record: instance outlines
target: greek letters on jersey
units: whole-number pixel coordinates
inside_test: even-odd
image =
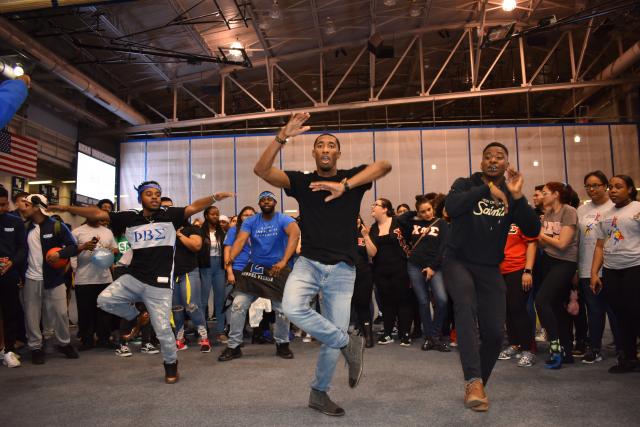
[[[168,222],[164,222],[162,223],[152,223],[131,227],[127,227],[125,234],[128,242],[133,250],[139,249],[164,246],[174,247],[176,239],[176,232],[172,223]]]
[[[417,236],[421,235],[426,233],[428,236],[437,237],[439,236],[440,231],[439,227],[435,226],[424,227],[416,224],[414,224],[413,227],[412,231],[412,235]]]
[[[515,235],[519,233],[519,229],[516,224],[511,224],[511,226],[508,233],[510,235]]]
[[[488,216],[503,217],[505,216],[505,208],[503,202],[497,202],[491,199],[484,198],[478,201],[477,205],[473,211],[473,214],[479,216],[484,215]]]

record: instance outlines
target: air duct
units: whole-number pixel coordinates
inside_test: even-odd
[[[132,125],[141,125],[149,122],[144,116],[101,85],[87,76],[60,57],[53,53],[16,27],[5,18],[0,18],[0,39],[4,40],[37,61],[45,68],[81,92],[86,96]]]
[[[47,90],[37,83],[32,81],[31,87],[34,93],[51,103],[53,105],[74,114],[79,119],[101,128],[106,128],[110,125],[101,118],[71,103],[65,99]]]

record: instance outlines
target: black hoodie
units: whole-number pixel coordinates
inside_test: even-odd
[[[509,208],[506,214],[503,203],[492,200],[489,186],[482,181],[482,172],[476,172],[469,178],[458,178],[453,184],[445,202],[447,213],[451,219],[451,231],[448,242],[447,253],[461,260],[477,264],[498,266],[503,259],[506,240],[511,224],[515,223],[526,237],[537,237],[541,227],[539,217],[528,204],[524,196],[517,200],[513,199],[504,182],[498,185],[509,200]]]
[[[448,225],[444,219],[435,217],[429,221],[424,220],[417,216],[417,212],[413,211],[409,211],[397,217],[398,221],[403,228],[403,233],[411,248],[410,254],[408,260],[422,269],[429,267],[435,271],[440,268],[443,255],[447,239]]]

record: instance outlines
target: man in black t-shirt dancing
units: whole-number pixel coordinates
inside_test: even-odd
[[[392,168],[388,161],[380,161],[346,170],[337,170],[337,161],[340,157],[340,143],[336,135],[322,134],[316,138],[312,151],[317,170],[310,174],[294,171],[283,171],[273,166],[274,160],[288,139],[309,130],[310,126],[303,126],[310,116],[306,112],[293,115],[285,127],[281,128],[275,138],[264,151],[254,168],[254,172],[271,185],[284,189],[287,195],[296,199],[299,203],[301,236],[301,253],[286,283],[282,304],[285,315],[295,324],[322,343],[314,380],[311,385],[309,407],[331,416],[343,416],[345,411],[329,399],[327,393],[340,353],[345,357],[349,368],[349,386],[356,387],[362,374],[364,346],[362,337],[347,335],[355,276],[357,231],[355,225],[363,195],[371,186],[371,182],[386,175]],[[322,315],[310,308],[310,300],[322,291]]]
[[[134,320],[139,314],[134,302],[143,302],[148,310],[151,322],[161,346],[165,370],[165,382],[171,384],[178,381],[176,342],[171,327],[170,321],[172,302],[173,265],[176,230],[182,226],[185,220],[215,202],[231,196],[233,193],[219,193],[196,200],[186,207],[161,208],[161,187],[156,181],[146,181],[136,188],[138,200],[143,209],[139,211],[107,212],[96,207],[50,206],[48,210],[69,213],[82,216],[91,220],[110,221],[114,234],[124,233],[131,247],[133,255],[131,262],[122,275],[105,289],[98,297],[98,306],[106,311],[128,320]]]

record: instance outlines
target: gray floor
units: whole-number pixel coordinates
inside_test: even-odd
[[[552,425],[599,426],[640,424],[640,374],[612,375],[605,371],[613,362],[611,357],[598,365],[577,364],[557,371],[544,370],[541,363],[531,368],[518,368],[513,361],[499,361],[487,391],[493,406],[487,414],[474,413],[463,408],[461,372],[457,353],[422,352],[417,344],[409,348],[402,348],[396,343],[367,350],[364,378],[358,388],[349,390],[344,363],[338,365],[331,397],[345,408],[347,415],[338,419],[325,416],[307,408],[308,388],[318,349],[318,343],[305,344],[297,340],[292,346],[296,356],[293,361],[274,357],[274,347],[269,345],[246,345],[243,358],[224,363],[217,362],[216,358],[221,348],[217,345],[211,354],[201,354],[195,347],[179,353],[181,380],[177,385],[164,385],[160,355],[144,355],[136,352],[133,357],[123,359],[106,350],[82,353],[80,360],[67,360],[58,354],[50,354],[44,366],[33,366],[26,356],[23,367],[15,369],[0,367],[0,397],[3,426],[20,425],[154,425],[295,426],[338,425],[348,426],[469,425],[541,426]]]

